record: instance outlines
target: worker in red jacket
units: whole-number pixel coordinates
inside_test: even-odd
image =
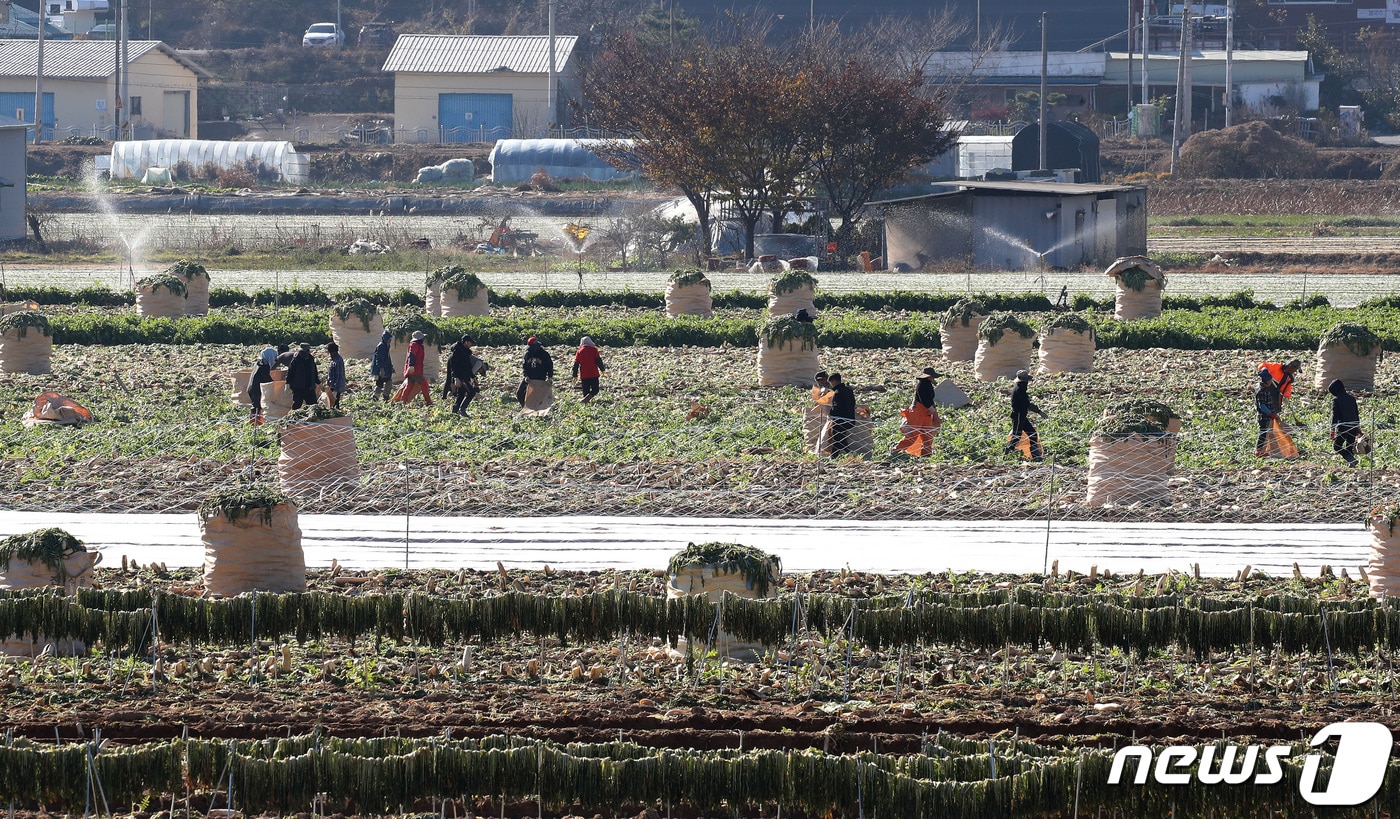
[[[599,381],[601,373],[607,370],[595,343],[590,337],[584,336],[574,358],[573,365],[573,377],[579,380],[581,386],[583,403],[588,403],[600,393]]]
[[[395,400],[410,404],[416,394],[421,392],[426,406],[431,406],[432,402],[425,373],[425,356],[424,333],[420,330],[413,333],[404,365],[404,384],[395,396]]]

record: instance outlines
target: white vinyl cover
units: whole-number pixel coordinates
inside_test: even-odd
[[[211,164],[221,168],[235,168],[251,158],[280,173],[285,183],[300,184],[307,182],[307,165],[296,152],[292,143],[285,141],[227,141],[163,139],[156,140],[120,141],[113,144],[111,155],[111,179],[141,178],[148,168],[173,168],[180,162],[184,161],[197,168]]]
[[[543,169],[553,180],[588,179],[594,181],[608,181],[631,178],[636,173],[619,171],[594,153],[590,148],[603,140],[581,139],[503,139],[496,142],[489,157],[492,167],[492,180],[499,184],[511,184],[530,181],[533,175]]]

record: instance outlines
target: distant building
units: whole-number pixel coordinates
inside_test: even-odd
[[[578,95],[572,57],[577,37],[560,35],[555,37],[556,106],[553,116],[549,110],[549,38],[544,36],[488,36],[399,35],[382,69],[394,74],[395,128],[402,142],[464,142],[545,136],[550,124],[561,122],[566,100]]]
[[[43,124],[45,140],[76,134],[115,138],[116,119],[115,46],[113,41],[67,41],[45,42]],[[133,138],[197,138],[198,80],[211,78],[210,74],[160,41],[136,40],[128,41],[128,104]],[[28,40],[0,40],[0,113],[33,123],[37,66],[37,42]]]
[[[886,260],[891,270],[919,270],[938,263],[961,260],[977,267],[1008,270],[1032,270],[1048,267],[1073,269],[1085,266],[1102,267],[1123,256],[1146,254],[1147,232],[1147,189],[1137,185],[1102,185],[1049,182],[964,182],[943,193],[870,203],[884,213]]]
[[[23,239],[26,235],[25,211],[27,202],[26,181],[27,170],[26,159],[26,134],[28,123],[10,117],[0,116],[0,240]]]
[[[8,20],[0,21],[0,39],[38,39],[39,11],[27,9],[13,3],[8,3],[9,12]],[[45,30],[45,39],[71,39],[72,34],[50,21]]]

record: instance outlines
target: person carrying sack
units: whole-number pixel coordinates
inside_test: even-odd
[[[393,396],[392,382],[394,371],[390,350],[390,341],[393,334],[389,331],[383,331],[381,339],[374,351],[370,367],[371,373],[375,380],[374,396],[388,402]]]
[[[525,409],[526,401],[526,394],[531,381],[551,381],[554,375],[554,368],[552,358],[548,352],[535,336],[530,336],[527,341],[527,345],[522,364],[522,379],[516,394],[517,400],[521,407]]]
[[[413,332],[404,366],[404,383],[393,398],[406,404],[411,403],[415,395],[421,393],[426,407],[433,404],[425,374],[425,335],[420,329]]]
[[[1033,412],[1044,418],[1048,418],[1047,414],[1029,400],[1028,385],[1032,377],[1027,370],[1019,370],[1016,376],[1016,385],[1011,395],[1011,417],[1013,429],[1004,450],[1007,454],[1019,450],[1028,457],[1037,462],[1043,460],[1043,450],[1039,441],[1037,428],[1029,421],[1029,413]],[[1022,448],[1022,437],[1026,440]]]
[[[1279,386],[1268,369],[1262,368],[1258,371],[1259,381],[1254,390],[1254,394],[1259,431],[1256,441],[1256,457],[1278,456],[1290,460],[1297,459],[1300,454],[1295,444],[1283,428],[1280,417],[1281,408],[1283,400]]]
[[[292,410],[317,403],[317,386],[320,380],[315,362],[309,344],[303,342],[291,358],[287,366],[286,385],[292,396]]]
[[[249,423],[253,425],[261,425],[264,421],[261,399],[261,384],[273,382],[271,371],[276,365],[276,349],[267,346],[261,353],[254,372],[251,374],[246,392],[251,402],[251,406]]]
[[[840,373],[830,373],[829,384],[833,394],[830,406],[831,432],[830,456],[835,457],[849,453],[852,448],[852,431],[856,422],[856,402],[854,391],[845,384]]]
[[[935,408],[935,379],[942,376],[933,367],[923,369],[916,383],[916,392],[913,402],[909,408],[901,411],[905,421],[901,426],[902,439],[894,448],[915,457],[928,457],[932,451],[932,440],[941,425],[941,419]]]
[[[467,407],[480,391],[477,375],[479,369],[485,369],[485,362],[470,353],[475,341],[469,336],[463,335],[458,342],[453,344],[446,367],[447,371],[442,394],[443,399],[454,397],[453,414],[464,415]]]
[[[595,343],[590,337],[584,335],[574,358],[572,372],[574,378],[579,381],[582,393],[582,403],[588,403],[599,394],[599,375],[607,369]]]
[[[1286,363],[1282,364],[1275,362],[1263,362],[1260,366],[1260,371],[1267,371],[1277,386],[1280,396],[1280,410],[1283,403],[1292,398],[1295,375],[1301,370],[1301,361],[1295,358]]]

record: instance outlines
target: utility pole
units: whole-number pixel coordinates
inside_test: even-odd
[[[1048,71],[1048,41],[1047,26],[1048,12],[1042,12],[1041,19],[1042,36],[1041,51],[1041,66],[1039,100],[1039,170],[1048,170],[1047,121]]]
[[[114,33],[114,56],[115,62],[113,95],[114,93],[114,106],[112,115],[114,132],[112,140],[117,141],[121,139],[120,127],[122,106],[121,87],[124,65],[122,58],[120,33],[122,21],[122,0],[113,0],[113,18],[116,29]]]
[[[41,144],[43,137],[43,93],[44,65],[44,50],[47,6],[44,0],[39,0],[39,17],[38,24],[36,85],[34,115],[35,126],[34,131],[34,144]]]
[[[1182,13],[1177,79],[1175,114],[1173,128],[1171,169],[1174,174],[1180,153],[1181,145],[1190,134],[1190,119],[1192,115],[1190,95],[1190,65],[1193,48],[1191,38],[1191,1],[1187,0]]]
[[[1224,102],[1224,124],[1226,128],[1231,127],[1233,110],[1233,51],[1235,4],[1234,0],[1227,0],[1226,46],[1225,81],[1226,88]]]
[[[119,30],[120,58],[122,66],[120,94],[118,102],[118,113],[121,119],[121,139],[131,139],[129,109],[127,105],[129,89],[129,41],[128,30],[131,13],[130,0],[126,1],[121,6],[121,17]]]
[[[548,47],[549,51],[548,62],[548,123],[551,137],[554,128],[557,123],[557,108],[556,91],[557,85],[555,47],[556,43],[555,34],[555,13],[557,0],[548,0]]]
[[[1127,0],[1127,58],[1126,62],[1127,76],[1127,106],[1130,113],[1133,107],[1133,100],[1134,86],[1132,74],[1133,68],[1135,22],[1133,11],[1133,0]]]
[[[336,5],[336,31],[337,33],[336,48],[338,54],[342,51],[345,34],[342,25],[342,15],[341,0],[337,0]]]
[[[1150,102],[1149,79],[1148,74],[1149,70],[1150,34],[1149,27],[1148,4],[1145,3],[1142,18],[1142,39],[1143,37],[1141,84],[1142,82],[1141,100],[1145,104]]]

